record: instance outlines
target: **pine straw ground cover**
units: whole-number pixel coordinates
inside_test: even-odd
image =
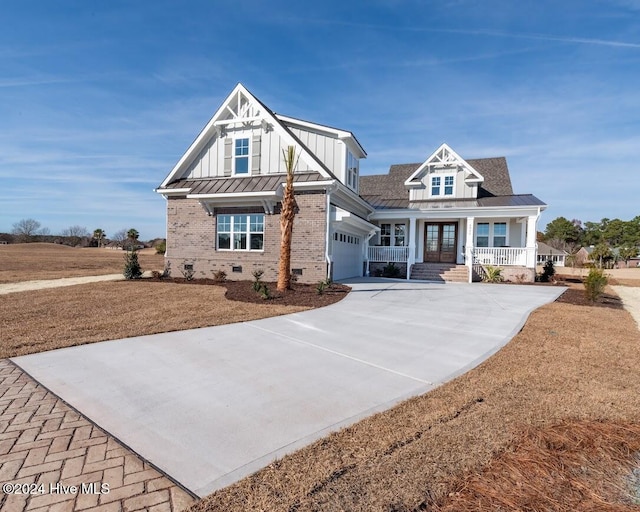
[[[229,300],[225,297],[225,288],[220,286],[200,286],[148,280],[132,281],[106,282],[0,295],[0,358],[5,358],[59,348],[99,341],[252,320],[305,310],[307,306],[279,304],[274,301],[262,301],[261,305]]]
[[[16,244],[0,245],[0,283],[13,283],[23,281],[122,273],[124,266],[124,251],[101,248],[74,248],[57,244],[45,243],[29,243],[27,244]],[[162,271],[164,267],[164,256],[156,254],[155,249],[144,249],[139,252],[139,260],[143,270],[157,270]]]
[[[503,349],[475,369],[425,395],[410,400],[331,435],[192,505],[191,512],[212,511],[455,511],[487,510],[496,511],[628,511],[640,509],[631,503],[628,481],[630,468],[640,449],[640,333],[629,313],[619,308],[555,302],[533,312],[522,331]]]

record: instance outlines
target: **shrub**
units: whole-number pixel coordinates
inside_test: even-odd
[[[494,283],[502,282],[503,280],[502,272],[502,268],[488,265],[484,269],[484,275],[483,279],[485,282]]]
[[[252,287],[255,292],[260,293],[260,289],[262,288],[262,283],[261,279],[264,273],[264,271],[260,270],[254,270],[252,273],[254,280],[252,284]]]
[[[544,263],[543,270],[540,276],[540,282],[548,282],[552,281],[552,279],[556,272],[553,261],[548,260]]]
[[[163,242],[159,242],[155,247],[156,253],[159,254],[164,254],[166,251],[166,241],[161,241]]]
[[[188,264],[184,263],[180,270],[183,276],[187,281],[191,281],[193,278],[195,273],[194,266],[193,264]]]
[[[142,275],[142,270],[138,260],[138,256],[135,248],[131,250],[126,252],[124,256],[125,263],[123,273],[125,279],[139,279]]]
[[[592,302],[594,302],[601,296],[608,281],[603,269],[599,268],[591,268],[587,276],[584,281],[585,291],[587,298]]]
[[[259,292],[263,300],[266,300],[271,298],[271,294],[270,290],[266,284],[262,283],[261,288],[260,286]]]
[[[322,295],[327,286],[327,285],[326,281],[320,281],[316,286],[316,290],[318,294],[318,295]]]
[[[384,266],[382,273],[383,277],[394,278],[398,277],[400,274],[400,268],[396,266],[393,262],[391,262]]]
[[[171,265],[170,261],[166,260],[164,270],[161,276],[161,278],[169,278],[171,275]]]
[[[227,276],[226,272],[222,270],[217,270],[214,274],[213,278],[215,282],[221,283],[226,281]]]
[[[152,277],[155,279],[160,279],[163,277],[163,273],[159,272],[161,271],[153,270],[152,273]]]

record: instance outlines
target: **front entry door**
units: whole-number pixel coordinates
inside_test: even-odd
[[[457,223],[427,223],[425,226],[425,248],[424,261],[429,262],[452,263],[456,263],[457,229]]]

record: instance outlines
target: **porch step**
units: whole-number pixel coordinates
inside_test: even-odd
[[[411,279],[446,282],[468,282],[468,268],[463,265],[435,263],[417,263],[412,265],[410,275]]]

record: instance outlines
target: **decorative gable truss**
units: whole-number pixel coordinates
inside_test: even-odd
[[[411,199],[419,200],[442,195],[441,192],[449,181],[445,181],[445,177],[453,177],[451,186],[461,178],[465,184],[469,185],[474,192],[463,193],[464,197],[471,194],[476,198],[477,192],[477,186],[483,182],[484,178],[452,149],[446,144],[442,144],[404,183],[411,192]],[[429,179],[435,174],[441,174],[444,178],[440,179],[436,176],[433,182]],[[427,190],[424,194],[419,194],[418,189]],[[446,195],[454,196],[457,194],[453,193]],[[438,194],[432,194],[437,190]],[[442,188],[437,189],[435,185]]]
[[[247,158],[241,169],[247,175],[282,173],[282,150],[290,145],[296,147],[300,154],[298,172],[318,172],[325,180],[335,178],[322,162],[264,105],[247,90],[242,84],[238,84],[225,100],[158,189],[159,194],[168,191],[167,186],[180,179],[220,178],[234,175],[236,159]]]

